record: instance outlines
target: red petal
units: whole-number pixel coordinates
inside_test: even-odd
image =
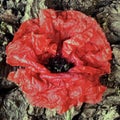
[[[71,107],[74,105],[77,105],[81,103],[81,102],[96,103],[100,101],[103,93],[105,91],[105,87],[102,86],[98,84],[98,85],[92,83],[92,82],[84,80],[87,78],[82,77],[83,76],[75,75],[77,76],[76,78],[72,77],[71,78],[71,79],[68,77],[73,75],[69,74],[66,75],[66,80],[65,79],[65,77],[62,75],[56,79],[60,79],[58,81],[52,77],[56,77],[56,75],[52,74],[46,74],[46,77],[42,77],[42,76],[38,74],[32,73],[30,71],[22,69],[20,69],[16,71],[18,72],[11,72],[8,77],[8,79],[14,82],[20,86],[23,92],[24,92],[30,103],[36,106],[44,107],[49,108],[53,108],[57,109],[59,113],[61,113],[65,112]],[[52,79],[56,81],[53,82],[53,81],[50,82]],[[69,78],[68,81],[67,82],[67,78]],[[81,77],[83,78],[81,80]],[[53,78],[51,79],[49,78]],[[62,81],[64,80],[66,81]],[[56,82],[56,84],[54,83]]]

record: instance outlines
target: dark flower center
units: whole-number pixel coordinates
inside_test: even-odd
[[[58,73],[67,72],[70,68],[74,67],[74,64],[70,62],[69,62],[64,58],[62,56],[62,50],[63,42],[67,39],[69,38],[67,38],[63,40],[59,40],[56,52],[56,56],[54,57],[49,58],[47,62],[47,64],[45,64],[45,67],[51,71],[53,73]],[[59,39],[60,37],[61,36],[59,32],[58,31],[59,35]]]
[[[74,67],[74,64],[70,62],[69,62],[64,58],[63,58],[60,56],[55,55],[57,56],[53,57],[52,57],[48,59],[48,63],[44,66],[52,72],[52,73],[56,73],[67,72],[70,68]]]

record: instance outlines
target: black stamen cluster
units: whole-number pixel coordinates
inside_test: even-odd
[[[44,66],[48,69],[53,73],[57,73],[66,72],[71,68],[74,67],[74,64],[69,62],[64,58],[63,58],[60,56],[57,56],[49,58],[48,63]]]

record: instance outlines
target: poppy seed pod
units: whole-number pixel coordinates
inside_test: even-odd
[[[41,11],[40,9],[39,18],[29,20],[23,23],[15,34],[13,41],[9,43],[6,49],[7,58],[7,63],[13,66],[22,66],[22,67],[8,74],[8,80],[12,81],[19,85],[21,89],[25,94],[30,103],[35,106],[43,107],[57,110],[61,114],[65,112],[73,106],[77,106],[84,102],[94,104],[100,102],[103,94],[107,87],[102,86],[99,81],[99,78],[103,75],[110,72],[110,65],[109,60],[111,60],[111,49],[109,44],[102,30],[96,21],[92,18],[80,12],[72,10],[64,11],[55,11],[51,9],[46,9]]]

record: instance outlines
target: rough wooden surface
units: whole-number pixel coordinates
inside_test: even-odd
[[[64,115],[58,115],[53,111],[42,108],[33,107],[29,104],[24,95],[19,88],[19,87],[7,80],[7,76],[9,72],[17,69],[18,68],[7,65],[5,58],[6,57],[5,50],[6,45],[13,39],[15,33],[19,27],[22,22],[28,19],[37,17],[39,9],[46,8],[51,8],[59,10],[63,10],[72,9],[81,11],[95,18],[99,23],[103,29],[111,45],[113,52],[113,58],[111,62],[111,74],[101,77],[101,84],[102,84],[108,87],[108,89],[105,93],[101,102],[97,104],[93,105],[88,104],[84,104],[80,107],[76,108],[73,114],[73,120],[120,120],[120,14],[120,1],[118,0],[62,0],[48,0],[0,0],[0,120],[64,120]]]

